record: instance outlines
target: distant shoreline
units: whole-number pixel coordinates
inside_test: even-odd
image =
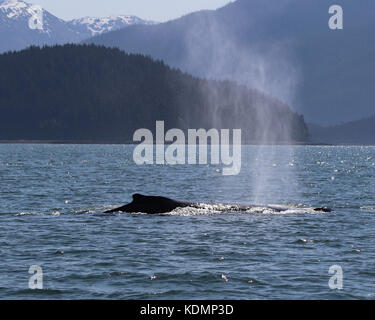
[[[104,141],[82,140],[0,140],[0,144],[45,144],[68,145],[72,145],[76,144],[79,145],[137,145],[138,143],[131,141]],[[241,145],[268,145],[285,146],[289,145],[298,146],[334,146],[331,144],[324,143],[306,142],[300,142],[270,143],[262,142],[264,143],[256,142],[246,142]],[[169,145],[166,142],[165,145]],[[153,142],[156,144],[156,141]]]

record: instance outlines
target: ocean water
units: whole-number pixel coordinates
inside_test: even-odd
[[[222,167],[213,165],[139,166],[134,164],[132,156],[134,146],[110,145],[2,145],[0,150],[0,299],[375,299],[375,147],[265,146],[244,146],[242,152],[242,168],[239,176],[225,176],[221,174]],[[223,206],[207,206],[201,209],[180,209],[164,215],[122,214],[105,214],[101,212],[130,201],[133,193],[166,196],[182,200],[203,202],[253,204],[258,208],[247,212],[227,212]],[[41,266],[43,273],[43,289],[33,290],[29,289],[29,268],[33,265]],[[341,266],[343,273],[343,290],[331,289],[328,284],[330,279],[329,268],[334,265]],[[315,212],[311,208],[326,206],[334,209],[331,213]],[[288,209],[280,213],[266,208],[265,205],[281,206]]]

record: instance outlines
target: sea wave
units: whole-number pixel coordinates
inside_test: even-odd
[[[360,209],[363,210],[375,211],[375,205],[373,206],[361,206]]]

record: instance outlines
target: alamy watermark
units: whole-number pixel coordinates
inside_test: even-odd
[[[329,14],[332,15],[329,20],[328,24],[330,29],[333,30],[342,30],[343,28],[343,8],[339,5],[331,5],[329,9]]]
[[[156,135],[155,140],[152,132],[147,129],[140,129],[135,132],[133,138],[133,142],[142,142],[134,149],[133,156],[134,162],[138,165],[164,164],[173,165],[178,165],[189,164],[193,165],[200,164],[208,164],[208,141],[210,138],[210,163],[214,165],[224,165],[222,172],[223,175],[239,175],[241,168],[241,159],[242,155],[241,150],[241,129],[234,129],[232,143],[230,138],[231,134],[230,129],[224,129],[220,130],[214,129],[207,130],[203,129],[189,129],[187,133],[187,140],[184,132],[180,129],[170,129],[165,133],[164,121],[156,121]],[[197,161],[197,148],[199,156],[199,161]],[[154,148],[154,141],[156,141],[156,148]],[[165,143],[171,143],[166,146]],[[156,150],[154,157],[154,149]]]
[[[28,273],[32,275],[29,280],[28,286],[29,284],[29,289],[33,290],[37,289],[42,290],[43,288],[43,272],[42,267],[41,267],[38,265],[34,265],[30,266]]]
[[[34,5],[29,8],[31,16],[28,21],[28,25],[30,29],[35,30],[43,30],[43,10],[40,6],[36,5]]]
[[[328,273],[333,276],[331,276],[328,283],[330,289],[335,290],[342,290],[343,288],[343,270],[341,266],[337,265],[334,265],[330,267]]]

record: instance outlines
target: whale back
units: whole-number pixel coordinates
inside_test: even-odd
[[[132,194],[133,201],[129,204],[124,207],[124,212],[134,213],[139,212],[152,214],[159,213],[165,213],[170,212],[174,210],[179,207],[185,207],[191,204],[184,202],[180,202],[169,198],[158,196],[147,196],[140,194]]]

